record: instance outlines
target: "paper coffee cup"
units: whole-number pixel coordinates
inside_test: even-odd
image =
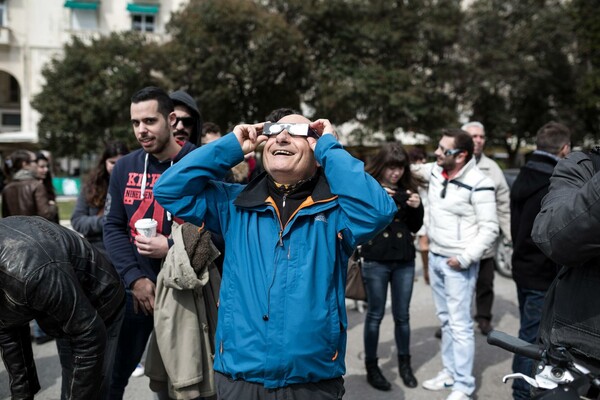
[[[135,222],[135,227],[138,233],[139,234],[146,237],[152,237],[156,236],[157,225],[157,221],[151,218],[145,218],[139,220]]]

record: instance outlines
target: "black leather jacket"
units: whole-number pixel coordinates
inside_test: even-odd
[[[104,349],[106,344],[106,327],[124,306],[124,289],[118,275],[108,260],[101,255],[95,248],[73,231],[38,217],[17,216],[0,219],[0,345],[5,365],[10,377],[12,399],[30,399],[40,388],[33,359],[28,322],[35,318],[46,333],[54,336],[70,339],[73,356],[73,382],[67,399],[94,399],[98,397],[103,375],[102,369]]]

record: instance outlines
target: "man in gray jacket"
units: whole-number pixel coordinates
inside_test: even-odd
[[[475,389],[475,379],[472,373],[475,347],[471,306],[480,261],[485,251],[495,242],[498,232],[498,226],[493,182],[476,167],[473,155],[473,141],[468,133],[459,129],[447,129],[442,132],[442,137],[435,153],[437,162],[413,167],[429,183],[428,196],[429,204],[425,220],[430,241],[429,264],[430,282],[438,317],[442,326],[441,350],[443,369],[436,377],[423,382],[423,388],[436,391],[453,388],[447,400],[469,400]]]
[[[474,143],[474,154],[477,167],[494,182],[495,190],[496,208],[500,231],[507,240],[511,243],[510,218],[510,190],[502,171],[496,162],[485,155],[483,151],[486,141],[484,125],[479,122],[472,121],[465,124],[460,128],[471,135]],[[493,288],[495,265],[495,257],[497,246],[496,241],[491,247],[487,249],[481,261],[476,286],[476,312],[475,319],[482,334],[487,335],[493,328],[491,323],[494,294]]]

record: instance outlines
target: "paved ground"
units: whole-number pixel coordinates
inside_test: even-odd
[[[363,360],[363,350],[362,339],[364,315],[355,310],[352,302],[348,302],[349,335],[347,355],[346,393],[345,400],[387,400],[391,399],[426,400],[446,399],[448,392],[430,392],[419,387],[415,389],[406,389],[398,376],[395,345],[393,338],[393,324],[389,310],[382,324],[379,351],[381,367],[385,376],[394,382],[392,392],[382,392],[371,388],[366,382]],[[415,283],[411,309],[411,321],[412,335],[411,344],[414,370],[419,383],[435,375],[441,368],[439,349],[439,342],[433,335],[438,323],[434,313],[430,288],[424,284],[418,265],[418,276]],[[502,376],[510,372],[512,359],[510,354],[500,349],[487,345],[483,336],[476,334],[476,355],[474,373],[478,384],[474,399],[511,399],[510,385],[502,384]],[[52,342],[40,346],[34,345],[34,352],[42,389],[36,398],[42,400],[60,399],[60,368],[54,343]],[[516,334],[518,327],[518,313],[516,303],[516,293],[513,281],[496,275],[496,298],[494,306],[494,325],[499,329],[511,334]],[[140,400],[153,399],[153,394],[148,388],[148,378],[131,378],[125,394],[125,399]],[[9,399],[8,376],[2,364],[0,370],[0,400]]]

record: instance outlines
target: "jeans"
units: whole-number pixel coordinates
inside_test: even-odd
[[[530,343],[535,343],[537,339],[542,313],[546,291],[535,290],[523,288],[517,285],[517,290],[520,319],[520,327],[518,337]],[[514,373],[522,373],[528,376],[532,376],[532,372],[535,365],[535,361],[526,357],[515,354],[513,361],[512,369]],[[515,379],[512,384],[513,392],[513,400],[530,399],[530,386],[523,380],[519,379]]]
[[[150,335],[153,329],[153,315],[146,316],[142,311],[135,313],[133,309],[133,294],[128,288],[126,291],[126,306],[124,320],[121,328],[115,357],[110,390],[110,400],[122,400],[125,388],[132,373],[141,359],[145,350]]]
[[[41,328],[35,319],[32,322],[33,337],[36,339],[38,339],[46,337],[47,335]]]
[[[124,307],[114,318],[111,324],[106,326],[107,343],[105,349],[103,365],[103,374],[99,400],[107,400],[110,386],[111,372],[113,368],[113,364],[120,330],[124,315]],[[58,353],[62,370],[61,400],[67,400],[73,375],[72,354],[69,338],[58,338],[56,341]]]
[[[472,394],[475,389],[475,379],[472,374],[474,358],[474,339],[473,320],[471,316],[471,308],[479,266],[479,262],[473,263],[466,270],[457,271],[451,268],[447,263],[448,258],[430,252],[429,257],[430,279],[434,302],[442,327],[441,353],[443,366],[446,373],[453,377],[455,382],[452,390],[458,390],[468,395]]]
[[[495,262],[493,256],[492,258],[481,259],[476,286],[476,311],[475,320],[479,322],[480,319],[484,319],[490,321],[492,318],[492,308],[494,297],[493,285],[495,269]]]
[[[410,334],[409,309],[412,294],[415,271],[415,261],[403,262],[381,262],[364,260],[362,268],[362,273],[368,300],[368,308],[365,321],[364,336],[365,360],[370,361],[376,360],[380,325],[384,316],[388,285],[391,285],[392,307],[392,312],[395,328],[394,332],[398,355],[409,355]]]

